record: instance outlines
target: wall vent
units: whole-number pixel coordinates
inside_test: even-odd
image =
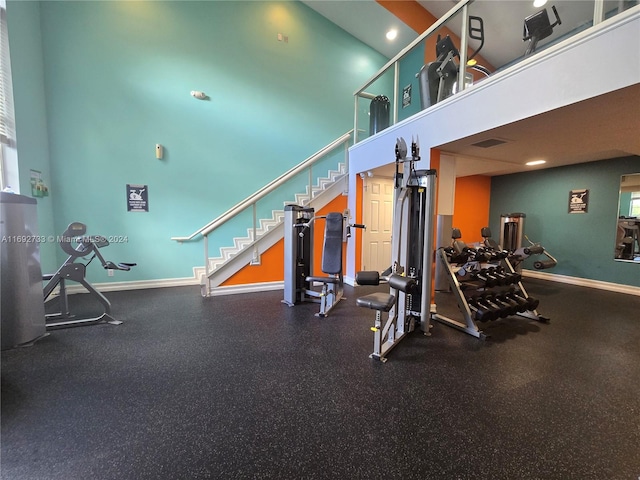
[[[494,138],[493,139],[489,139],[485,140],[472,144],[472,146],[483,148],[488,148],[496,146],[501,144],[508,143],[504,140],[502,140]]]

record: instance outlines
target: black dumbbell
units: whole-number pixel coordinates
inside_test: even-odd
[[[499,283],[498,279],[490,273],[488,269],[484,268],[475,274],[475,278],[484,282],[486,287],[490,288],[498,285]]]
[[[521,299],[526,301],[527,303],[527,310],[532,311],[536,309],[539,304],[539,300],[538,300],[533,297],[523,297],[520,292],[514,291],[509,294],[515,299]]]
[[[469,308],[474,312],[475,319],[482,322],[491,321],[499,318],[496,312],[478,303],[476,298],[473,298],[468,301]]]
[[[518,313],[520,308],[521,308],[519,304],[514,300],[509,298],[504,295],[497,294],[493,297],[497,303],[498,302],[504,305],[507,310],[508,310],[510,315],[514,315]]]
[[[518,305],[518,313],[521,313],[528,310],[529,304],[524,298],[520,298],[516,296],[512,295],[512,293],[508,292],[502,295],[504,296],[504,297],[514,302]]]
[[[482,305],[491,310],[495,312],[498,317],[503,318],[507,317],[509,314],[504,307],[505,306],[496,302],[492,299],[490,294],[485,294],[481,295],[478,301],[478,305]]]
[[[498,313],[501,318],[505,318],[512,315],[512,307],[506,303],[501,301],[494,295],[486,293],[485,296],[485,300],[491,304],[495,305],[499,311]]]
[[[491,267],[487,269],[489,274],[497,279],[498,285],[505,285],[509,284],[509,278],[503,273],[499,267]]]

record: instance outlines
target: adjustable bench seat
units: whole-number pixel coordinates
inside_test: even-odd
[[[357,298],[356,302],[357,306],[371,309],[379,311],[387,312],[391,309],[395,302],[395,297],[396,296],[381,292],[377,292],[361,297]]]
[[[339,277],[321,276],[309,276],[305,278],[305,281],[310,282],[318,282],[323,283],[338,284],[342,282],[342,281]]]

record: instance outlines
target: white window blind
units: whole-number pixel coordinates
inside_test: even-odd
[[[8,35],[6,13],[4,6],[0,5],[0,143],[11,145],[15,143],[15,127],[11,78],[11,72]]]
[[[640,191],[636,192],[632,192],[631,199],[630,203],[629,216],[634,217],[640,217]]]

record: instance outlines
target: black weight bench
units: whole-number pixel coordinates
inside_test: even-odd
[[[372,309],[381,312],[389,312],[395,303],[395,295],[381,292],[376,292],[359,298],[356,301],[357,306]],[[416,280],[412,278],[401,276],[396,274],[392,274],[385,280],[391,288],[397,290],[404,292],[410,292],[416,285]],[[381,281],[379,273],[375,271],[361,271],[356,274],[356,282],[360,285],[379,285]]]

